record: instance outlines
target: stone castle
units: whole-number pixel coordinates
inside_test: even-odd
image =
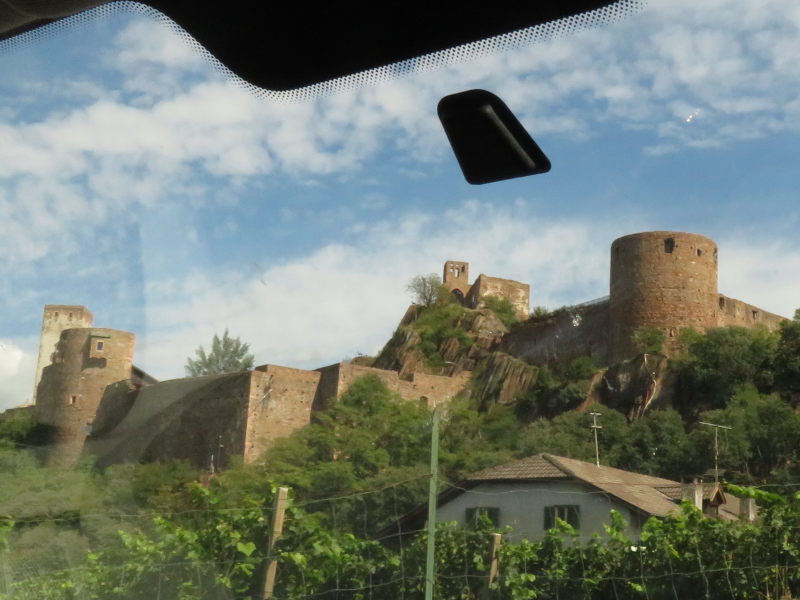
[[[267,364],[250,371],[158,382],[133,364],[135,334],[93,326],[93,315],[83,306],[46,305],[44,312],[33,406],[23,408],[52,432],[51,460],[66,465],[75,464],[82,454],[94,455],[99,466],[128,461],[153,461],[178,457],[210,471],[226,467],[234,457],[253,463],[272,443],[309,423],[315,411],[324,410],[329,401],[344,392],[356,378],[373,373],[408,402],[443,403],[465,388],[471,379],[469,370],[441,376],[420,372],[402,373],[350,363],[339,363],[309,371]],[[657,231],[629,235],[615,240],[611,247],[610,296],[556,311],[548,316],[525,320],[494,341],[495,349],[530,363],[551,363],[589,354],[598,364],[609,365],[637,354],[630,337],[639,327],[656,328],[664,332],[668,351],[675,346],[678,331],[689,326],[699,330],[728,325],[777,327],[784,318],[717,293],[717,246],[711,239],[696,234]],[[509,299],[519,317],[528,317],[530,289],[527,284],[481,275],[470,285],[467,262],[446,261],[442,281],[465,306],[478,309],[487,295]]]
[[[632,337],[637,328],[650,328],[662,331],[666,339],[665,349],[667,354],[676,347],[680,330],[689,327],[703,332],[709,328],[736,325],[749,328],[762,326],[774,331],[785,318],[742,301],[730,298],[718,292],[718,247],[712,239],[696,234],[667,231],[654,231],[628,235],[615,240],[611,247],[609,296],[555,311],[549,318],[532,319],[516,327],[503,338],[499,349],[532,363],[549,363],[568,360],[581,356],[591,356],[598,365],[609,365],[631,357],[637,353]]]

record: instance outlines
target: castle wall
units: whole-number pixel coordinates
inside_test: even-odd
[[[259,376],[251,371],[227,375],[200,389],[193,399],[191,395],[182,402],[183,408],[177,417],[169,418],[171,411],[164,411],[164,427],[158,427],[160,433],[153,437],[137,459],[143,462],[174,460],[186,460],[195,466],[212,472],[230,467],[233,457],[240,458],[245,454],[247,430],[249,423],[249,404],[254,376]]]
[[[290,435],[310,422],[314,401],[321,377],[321,373],[317,371],[309,371],[271,365],[258,366],[254,373],[248,401],[247,428],[244,449],[244,462],[255,462],[275,440]]]
[[[53,427],[53,447],[50,461],[71,466],[78,460],[85,440],[93,425],[94,419],[107,388],[113,383],[130,380],[135,338],[134,334],[110,329],[92,328],[64,329],[53,355],[53,363],[45,368],[37,392],[38,401],[34,408],[37,422]]]
[[[355,380],[367,374],[376,375],[390,390],[399,394],[404,400],[413,401],[424,400],[428,406],[445,403],[465,387],[471,374],[465,371],[452,377],[413,373],[410,380],[400,379],[398,372],[348,363],[338,363],[319,369],[321,376],[319,389],[315,401],[315,408],[324,409],[328,402],[344,393]]]
[[[667,231],[655,231],[624,236],[614,241],[611,248],[610,296],[609,308],[611,361],[621,360],[636,353],[631,337],[637,328],[645,327],[662,329],[667,336],[666,350],[676,344],[678,331],[686,326],[701,330],[717,325],[716,307],[719,299],[717,288],[717,246],[711,239],[695,234]]]
[[[532,364],[544,364],[563,363],[582,356],[590,356],[599,365],[607,364],[609,352],[608,339],[609,315],[609,300],[556,310],[551,317],[541,320],[531,320],[517,325],[503,337],[498,349]]]
[[[787,320],[785,317],[766,311],[755,306],[742,301],[730,298],[720,294],[718,301],[717,321],[716,326],[722,327],[734,325],[750,328],[762,325],[772,331],[778,330],[781,322]]]
[[[486,296],[494,296],[508,299],[512,305],[517,316],[521,320],[527,319],[530,311],[530,286],[516,281],[488,276],[481,274],[472,285],[466,296],[466,305],[471,308],[477,308],[483,305],[481,300]]]
[[[92,327],[93,317],[91,312],[83,306],[71,305],[45,305],[43,315],[37,363],[34,379],[34,388],[32,398],[32,403],[36,402],[37,390],[44,368],[52,363],[52,356],[55,351],[62,332],[66,329]]]
[[[197,468],[214,471],[229,466],[233,457],[243,457],[249,416],[248,412],[253,379],[263,377],[264,373],[244,372],[169,380],[141,388],[135,392],[135,400],[125,416],[111,430],[100,430],[87,440],[84,453],[94,455],[99,467],[122,462],[147,462],[177,459],[188,461]]]

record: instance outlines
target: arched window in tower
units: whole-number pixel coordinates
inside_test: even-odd
[[[676,244],[674,238],[669,237],[671,238],[666,238],[664,241],[664,249],[665,253],[672,253],[674,250]]]

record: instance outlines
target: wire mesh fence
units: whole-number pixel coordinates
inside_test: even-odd
[[[230,495],[230,483],[190,484],[171,511],[147,506],[132,511],[91,505],[83,511],[77,499],[71,515],[49,515],[46,506],[30,506],[20,519],[6,513],[0,528],[0,598],[263,598],[266,563],[275,559],[278,569],[271,598],[355,598],[424,598],[426,533],[422,521],[403,508],[403,487],[427,479],[423,475],[348,494],[288,501],[283,534],[270,552],[268,541],[274,513],[272,491],[260,495]],[[485,515],[468,523],[465,518],[438,523],[433,587],[435,599],[525,598],[774,599],[796,598],[800,592],[800,499],[796,494],[780,497],[768,492],[752,491],[760,506],[756,521],[712,518],[688,504],[676,503],[674,513],[636,526],[620,512],[608,512],[593,525],[586,507],[579,524],[556,518],[554,527],[539,536],[523,537],[501,521],[495,524]],[[470,494],[475,503],[506,506],[509,500],[529,506],[529,519],[539,521],[543,514],[534,494],[510,490],[494,494],[447,484],[450,493]],[[568,493],[583,508],[610,497],[608,492],[592,489],[562,491],[553,483],[539,487],[536,494]],[[498,533],[503,537],[499,546],[491,543]]]

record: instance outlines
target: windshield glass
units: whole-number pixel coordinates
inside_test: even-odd
[[[215,406],[184,415],[152,445],[129,451],[126,441],[157,425],[156,415],[196,393],[187,378],[200,350],[211,352],[213,336],[247,343],[248,366],[271,365],[307,372],[355,359],[368,366],[390,338],[414,297],[406,287],[415,276],[440,272],[446,261],[469,261],[469,283],[481,273],[530,285],[528,310],[542,313],[609,297],[610,246],[620,236],[646,231],[689,232],[714,240],[720,278],[711,293],[742,300],[751,320],[769,312],[789,319],[800,304],[800,261],[797,146],[800,127],[800,7],[793,1],[653,1],[629,18],[529,45],[301,101],[272,100],[238,85],[169,27],[139,12],[122,10],[25,44],[9,44],[0,55],[0,287],[0,411],[35,403],[45,367],[68,364],[69,345],[90,365],[127,373],[76,391],[53,378],[45,392],[79,411],[62,435],[52,410],[42,422],[59,443],[109,434],[107,465],[185,458],[202,480],[233,464],[216,429],[195,459],[174,449],[209,423],[247,418]],[[74,526],[82,513],[64,500],[65,490],[93,490],[97,480],[58,479],[50,473],[48,495],[32,494],[30,481],[0,494],[11,527],[6,549],[40,561],[32,576],[72,566],[103,536],[114,537],[119,514],[153,509],[147,485],[90,505],[102,522],[92,532]],[[552,162],[550,173],[482,186],[466,184],[436,116],[436,103],[445,95],[473,88],[487,89],[504,99]],[[390,513],[397,519],[426,498],[425,456],[413,470],[373,483],[376,489],[415,477],[416,485]],[[468,377],[475,365],[441,352],[419,372],[440,377]],[[80,403],[124,379],[126,397],[101,413]],[[267,427],[270,443],[298,429],[310,417],[280,414]],[[9,559],[0,575],[0,598],[31,574]],[[48,463],[34,438],[12,443],[15,454],[31,450],[25,470]],[[522,445],[479,463],[464,462],[458,474],[525,455]],[[407,382],[415,368],[402,360],[377,364]],[[314,391],[291,397],[315,411],[326,398]],[[549,520],[579,521],[570,502],[563,502]],[[236,459],[251,464],[268,445],[256,444]],[[47,540],[58,532],[61,548],[45,561]],[[281,390],[312,389],[299,374]],[[43,351],[39,346],[50,321],[59,323]],[[7,455],[5,470],[19,474],[22,462]],[[88,333],[75,341],[61,332],[82,328]],[[314,501],[339,488],[321,484]],[[181,380],[178,393],[158,382]],[[284,370],[261,370],[278,382]],[[125,419],[136,410],[145,411],[133,425]],[[20,534],[19,515],[31,521]],[[432,404],[428,391],[417,395]]]

